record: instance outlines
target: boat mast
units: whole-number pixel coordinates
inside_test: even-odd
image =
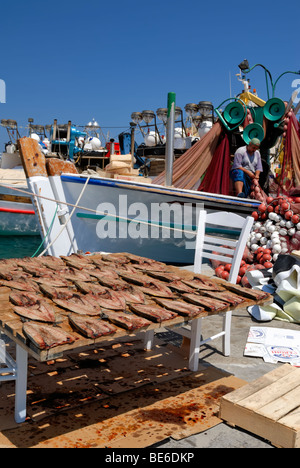
[[[174,148],[174,136],[175,114],[175,106],[176,94],[172,92],[168,92],[168,112],[167,116],[166,139],[166,144],[165,167],[165,186],[172,186],[173,172]]]

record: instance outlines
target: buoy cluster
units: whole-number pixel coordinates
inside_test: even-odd
[[[298,250],[300,247],[300,215],[294,212],[296,205],[299,207],[300,199],[299,197],[294,198],[281,196],[276,198],[271,197],[267,197],[266,202],[259,205],[258,210],[252,213],[255,220],[251,234],[247,244],[251,251],[256,255],[259,248],[270,250],[269,255],[271,255],[270,261],[273,262],[277,260],[279,254],[285,254],[289,253],[293,250]]]
[[[252,231],[249,237],[242,261],[240,267],[237,282],[246,287],[251,287],[245,273],[255,269],[271,269],[280,254],[286,254],[294,250],[300,250],[300,215],[294,211],[300,212],[300,197],[290,198],[292,197],[279,196],[281,197],[266,197],[266,201],[259,205],[258,210],[252,213],[254,220]],[[229,279],[231,264],[223,264],[215,265],[215,275],[225,280]]]

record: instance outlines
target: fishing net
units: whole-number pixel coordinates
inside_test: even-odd
[[[219,138],[219,142],[215,152],[213,158],[204,176],[200,186],[198,190],[211,193],[216,193],[226,195],[230,195],[230,179],[229,175],[230,169],[230,147],[228,138],[227,134],[223,133]]]
[[[291,196],[293,195],[300,194],[300,126],[293,112],[288,123],[285,141],[283,147],[283,153],[282,166],[280,175],[277,179],[275,185],[277,182],[277,195],[282,194]]]
[[[198,190],[202,178],[209,166],[214,156],[222,130],[221,124],[217,121],[208,133],[183,154],[183,155],[174,162],[173,167],[173,179],[172,186],[179,188],[193,190]],[[164,185],[165,183],[165,170],[153,180],[153,184]]]

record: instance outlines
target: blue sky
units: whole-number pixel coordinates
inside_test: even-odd
[[[94,117],[106,133],[110,129],[110,137],[117,137],[118,133],[128,128],[131,112],[167,106],[167,92],[176,92],[176,104],[184,109],[186,103],[210,100],[216,106],[230,96],[230,78],[233,96],[241,91],[241,85],[234,76],[239,71],[237,65],[246,57],[251,67],[259,62],[269,69],[275,80],[283,71],[300,69],[299,34],[296,24],[300,16],[299,0],[284,2],[265,0],[246,2],[237,1],[155,0],[107,1],[91,0],[15,1],[10,3],[1,0],[0,78],[6,83],[6,103],[0,103],[0,118],[16,119],[20,126],[25,126],[29,116],[38,124],[51,124],[56,117],[59,123],[65,123],[69,120],[78,125],[84,125]],[[278,83],[276,95],[288,101],[294,89],[291,84],[298,76],[286,75]],[[248,76],[261,97],[266,99],[265,75],[262,69],[257,67]],[[0,127],[0,153],[6,140],[6,131]]]

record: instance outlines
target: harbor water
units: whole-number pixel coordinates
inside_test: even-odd
[[[0,236],[0,259],[16,258],[20,258],[36,256],[42,252],[43,248],[39,248],[41,244],[41,238],[39,234],[35,236]]]

